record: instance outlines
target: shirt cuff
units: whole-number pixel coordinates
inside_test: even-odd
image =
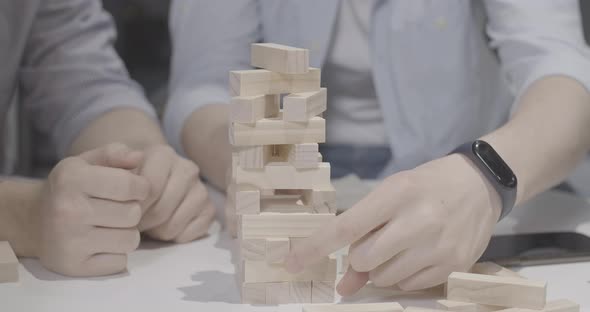
[[[193,89],[180,89],[173,93],[165,111],[163,119],[163,124],[164,132],[169,142],[181,156],[187,157],[182,142],[182,131],[188,117],[197,109],[206,105],[216,103],[229,103],[230,97],[227,88],[216,85],[208,84],[210,85],[201,85]]]
[[[70,146],[80,133],[92,122],[101,116],[115,109],[132,108],[142,111],[155,120],[157,120],[156,114],[153,108],[142,94],[136,92],[126,91],[116,93],[106,94],[88,105],[87,108],[76,113],[71,119],[60,122],[53,133],[53,140],[56,146],[59,159],[63,158],[67,153]]]

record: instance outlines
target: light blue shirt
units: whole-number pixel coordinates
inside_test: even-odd
[[[422,163],[445,155],[464,142],[477,138],[496,129],[508,120],[517,98],[532,82],[549,75],[564,75],[574,78],[590,90],[590,53],[583,36],[578,0],[490,0],[476,1],[454,0],[439,1],[427,0],[380,0],[373,9],[370,42],[373,76],[393,157],[384,174],[412,168]],[[229,103],[228,71],[249,68],[250,43],[261,41],[274,42],[310,49],[310,64],[320,68],[325,59],[339,4],[338,0],[232,0],[194,1],[178,0],[173,3],[171,14],[171,26],[174,50],[171,78],[171,96],[164,119],[165,131],[174,145],[181,151],[180,136],[185,120],[196,109],[209,103]]]
[[[140,87],[130,79],[123,63],[114,50],[115,27],[111,16],[103,10],[100,0],[10,0],[0,2],[0,129],[4,129],[3,125],[11,99],[18,90],[19,105],[26,111],[36,129],[47,136],[59,156],[64,156],[71,143],[88,124],[103,114],[118,108],[132,108],[140,110],[155,118],[155,112],[146,100]]]

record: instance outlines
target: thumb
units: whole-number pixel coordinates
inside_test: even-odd
[[[369,279],[369,272],[358,272],[354,270],[351,266],[349,266],[346,273],[342,278],[337,287],[337,291],[340,295],[344,297],[353,295],[366,285]]]
[[[137,150],[133,150],[124,144],[118,143],[113,143],[106,146],[85,152],[79,155],[81,158],[91,165],[110,167],[130,170],[141,166],[144,156],[143,152]]]

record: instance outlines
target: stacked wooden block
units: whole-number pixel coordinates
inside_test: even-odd
[[[251,65],[263,69],[235,71],[230,72],[230,85],[232,94],[231,111],[230,141],[233,146],[231,180],[228,190],[228,214],[237,216],[237,233],[240,245],[239,278],[243,303],[266,304],[333,302],[337,267],[335,258],[327,258],[300,274],[292,275],[284,270],[282,262],[294,244],[308,236],[335,217],[335,192],[330,181],[330,165],[323,162],[317,144],[325,141],[325,120],[319,116],[326,108],[326,89],[320,88],[320,70],[309,66],[308,50],[273,44],[253,44],[251,51]]]

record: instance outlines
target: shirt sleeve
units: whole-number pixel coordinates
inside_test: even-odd
[[[491,46],[497,50],[505,74],[514,95],[519,96],[534,82],[541,78],[552,75],[563,75],[575,79],[590,91],[590,51],[584,38],[579,0],[521,0],[517,1],[509,0],[485,0],[485,4],[488,17],[487,31],[491,41]]]
[[[27,42],[19,73],[20,81],[20,99],[31,116],[36,128],[50,137],[59,157],[64,156],[72,142],[87,125],[99,116],[117,108],[136,108],[155,118],[154,110],[148,103],[140,87],[130,79],[123,63],[114,50],[113,45],[116,36],[113,21],[109,14],[104,11],[99,0],[42,0],[40,5]]]
[[[170,26],[173,49],[170,84],[170,95],[163,119],[164,131],[169,141],[180,153],[184,153],[181,141],[182,129],[187,118],[198,108],[208,104],[229,102],[229,71],[249,68],[250,58],[250,44],[260,40],[260,28],[258,4],[256,0],[217,0],[213,1],[201,0],[175,0],[172,4],[170,15]]]

